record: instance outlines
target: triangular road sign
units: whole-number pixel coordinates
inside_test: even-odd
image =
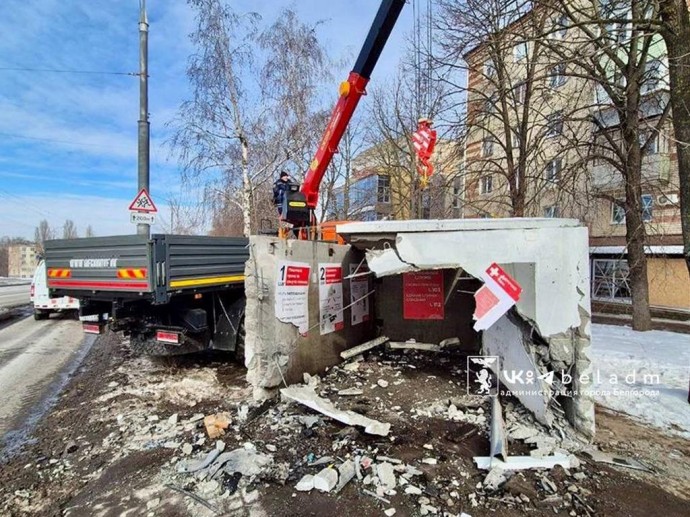
[[[138,194],[130,205],[129,208],[130,211],[144,213],[157,213],[157,209],[146,189],[142,189]]]

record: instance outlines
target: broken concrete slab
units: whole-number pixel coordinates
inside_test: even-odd
[[[421,489],[411,484],[408,484],[405,488],[404,492],[409,495],[420,495],[423,493]]]
[[[340,390],[336,393],[340,396],[356,396],[363,395],[363,390],[358,388],[349,388],[341,390]]]
[[[191,473],[200,471],[206,468],[214,462],[222,452],[215,448],[207,454],[202,460],[191,461],[187,462],[180,462],[177,467],[177,471],[181,473]]]
[[[474,457],[473,459],[478,468],[485,470],[489,470],[495,467],[498,467],[508,471],[513,470],[538,469],[549,469],[559,465],[565,468],[571,468],[570,456],[563,454],[554,454],[554,455],[541,458],[537,458],[529,456],[509,456],[503,460],[487,456],[485,457]]]
[[[381,483],[386,490],[391,490],[395,488],[397,484],[396,478],[392,464],[385,462],[377,465],[376,473]]]
[[[422,343],[414,341],[398,342],[390,341],[387,346],[392,350],[413,350],[431,352],[442,352],[442,346],[436,344],[428,343]]]
[[[508,477],[506,474],[506,470],[498,466],[493,466],[483,481],[482,485],[487,491],[493,492],[497,490],[507,481]]]
[[[493,457],[497,457],[506,458],[508,454],[507,440],[505,430],[505,424],[503,419],[502,410],[498,397],[491,397],[491,416],[490,439],[490,455]]]
[[[314,487],[314,475],[304,475],[300,480],[295,487],[295,490],[305,492],[311,491]]]
[[[606,453],[593,449],[583,451],[591,458],[591,459],[599,463],[603,463],[652,473],[655,471],[643,463],[633,458],[625,457]]]
[[[366,351],[370,350],[379,346],[389,341],[389,338],[385,336],[382,336],[366,342],[358,346],[351,348],[340,353],[341,358],[346,359],[356,356]]]
[[[390,430],[390,424],[381,422],[374,420],[352,411],[345,411],[337,409],[331,401],[320,397],[315,393],[313,389],[305,386],[293,386],[279,390],[284,398],[295,401],[338,421],[347,425],[364,427],[365,433],[383,436],[387,436]]]
[[[329,467],[325,467],[327,468],[322,469],[318,474],[314,476],[313,481],[314,488],[320,491],[325,492],[329,492],[333,490],[336,486],[338,482],[338,475],[337,471]]]
[[[457,337],[451,337],[453,338],[449,338],[442,340],[438,345],[442,348],[446,348],[458,346],[461,344],[461,340]]]
[[[356,471],[354,462],[350,460],[347,460],[338,467],[338,477],[339,479],[338,484],[335,489],[335,493],[338,494],[356,475]]]
[[[221,454],[212,466],[209,472],[212,476],[221,469],[228,474],[240,473],[244,476],[257,476],[264,472],[273,462],[273,456],[257,452],[255,449],[239,448],[232,451]]]

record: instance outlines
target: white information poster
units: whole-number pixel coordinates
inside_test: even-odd
[[[275,314],[280,321],[293,324],[298,327],[300,333],[305,334],[308,329],[308,297],[310,266],[306,263],[281,261],[277,265],[278,269],[276,277]]]
[[[369,320],[370,316],[370,309],[369,298],[367,294],[369,291],[369,284],[368,267],[364,264],[358,267],[356,264],[349,264],[350,275],[357,274],[357,275],[364,274],[350,279],[350,293],[351,315],[351,325],[355,326]]]
[[[344,328],[343,303],[342,269],[341,265],[323,263],[319,265],[319,290],[320,312],[320,332],[322,336]]]

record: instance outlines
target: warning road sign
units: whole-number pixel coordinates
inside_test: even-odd
[[[146,189],[142,189],[135,198],[129,207],[129,211],[133,212],[142,213],[148,213],[152,214],[157,213],[157,209]]]

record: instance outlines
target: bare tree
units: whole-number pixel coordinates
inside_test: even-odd
[[[260,17],[254,13],[239,15],[221,0],[188,0],[196,12],[197,27],[191,38],[198,50],[191,58],[188,73],[193,92],[193,99],[182,104],[175,124],[179,128],[170,143],[185,166],[185,179],[208,196],[207,200],[221,218],[240,211],[242,216],[242,233],[247,236],[259,226],[251,217],[258,205],[265,206],[268,199],[256,196],[262,186],[276,176],[276,172],[291,161],[296,167],[302,164],[303,146],[312,145],[306,134],[313,129],[307,121],[313,112],[316,81],[322,76],[320,72],[325,56],[312,29],[299,21],[292,10],[283,11],[274,25],[261,31]]]
[[[85,231],[85,237],[89,238],[95,236],[95,234],[91,225],[88,225]]]
[[[74,221],[67,219],[63,225],[62,232],[62,239],[73,239],[78,237],[78,233],[77,228]]]
[[[690,274],[690,17],[687,0],[659,0],[660,16],[663,23],[661,34],[666,44],[668,54],[670,87],[670,99],[673,115],[672,119],[678,160],[681,221],[683,237],[685,261]]]
[[[34,237],[34,241],[36,246],[37,254],[42,255],[44,254],[44,245],[45,241],[50,240],[55,238],[55,232],[51,228],[47,220],[43,219],[35,229]]]
[[[551,39],[550,49],[562,60],[573,64],[573,75],[582,77],[594,84],[595,98],[592,106],[586,107],[594,129],[594,138],[587,141],[591,146],[584,158],[589,165],[605,165],[593,171],[593,195],[612,204],[614,213],[618,210],[625,225],[631,296],[633,308],[633,329],[650,330],[651,322],[646,254],[648,210],[643,203],[643,195],[659,187],[658,171],[653,175],[643,168],[644,156],[657,144],[664,133],[670,110],[668,99],[658,87],[661,80],[661,70],[665,57],[665,49],[653,22],[658,16],[658,4],[653,0],[612,0],[605,3],[579,4],[565,0],[556,0],[554,18],[562,26],[566,23],[570,26],[551,30],[567,30],[568,36],[558,40]]]

